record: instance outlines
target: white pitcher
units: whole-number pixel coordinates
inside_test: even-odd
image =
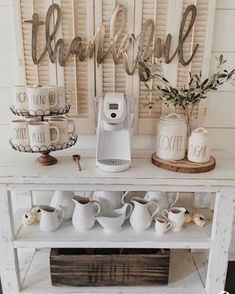
[[[61,207],[62,207],[64,212],[64,217],[62,217],[66,220],[68,220],[72,218],[75,206],[74,202],[72,200],[74,196],[74,193],[71,191],[55,191],[50,204],[51,206],[56,208]]]
[[[172,230],[176,232],[177,232],[181,230],[185,220],[185,215],[186,209],[183,207],[171,207],[169,210],[165,209],[162,211],[162,215],[165,219],[170,221],[172,224]]]
[[[143,231],[147,229],[151,226],[152,221],[154,217],[157,213],[159,209],[159,206],[157,202],[153,201],[148,201],[144,199],[138,197],[134,197],[130,202],[134,204],[134,208],[132,213],[130,217],[130,223],[134,230],[138,232]],[[156,208],[154,212],[151,212],[150,209],[151,206],[155,206]]]
[[[73,198],[74,204],[75,202],[75,207],[72,219],[73,226],[79,231],[85,231],[89,230],[94,226],[95,222],[95,218],[96,214],[100,212],[100,206],[98,202],[93,200],[92,201],[88,198],[86,197],[76,196]]]
[[[159,210],[158,215],[160,216],[163,209],[167,209],[170,207],[174,206],[176,202],[177,202],[179,197],[179,193],[177,193],[175,198],[172,203],[170,203],[169,198],[165,192],[159,191],[147,191],[144,197],[145,200],[150,201],[154,201],[158,203],[159,205]]]
[[[111,210],[117,209],[122,207],[122,198],[125,197],[126,193],[124,194],[120,191],[94,191],[92,197],[92,199],[98,201],[100,205],[101,211],[104,212]]]
[[[61,208],[56,208],[46,205],[42,205],[40,206],[41,212],[40,229],[41,231],[50,232],[55,231],[59,227],[62,222],[63,216],[63,209]]]

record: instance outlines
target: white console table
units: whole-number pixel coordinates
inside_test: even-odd
[[[217,166],[215,170],[205,174],[181,174],[163,170],[152,165],[149,158],[139,158],[133,159],[133,164],[131,169],[125,172],[114,174],[106,173],[96,169],[94,158],[85,158],[81,159],[82,171],[80,172],[70,156],[61,154],[58,164],[50,167],[39,167],[34,164],[35,155],[18,153],[13,151],[1,152],[0,161],[0,261],[2,285],[4,294],[28,293],[117,293],[133,293],[196,294],[203,293],[216,294],[223,290],[226,276],[228,256],[235,202],[235,159],[222,152],[216,152]],[[104,234],[102,230],[98,225],[90,231],[85,233],[79,233],[74,230],[70,222],[65,222],[59,230],[49,234],[40,232],[37,226],[22,226],[22,219],[17,217],[17,213],[12,213],[12,191],[36,191],[53,190],[78,191],[101,190],[140,191],[155,190],[189,192],[216,192],[216,200],[213,221],[202,228],[191,225],[178,233],[170,232],[162,237],[157,237],[153,227],[141,234],[135,233],[128,225],[118,234]],[[18,259],[18,248],[50,248],[52,247],[111,247],[168,248],[177,249],[172,255],[170,269],[170,275],[178,275],[177,279],[170,279],[169,285],[165,287],[126,287],[90,288],[52,287],[50,283],[48,252],[44,250],[34,251],[32,259],[28,262],[29,266],[20,277],[20,269]],[[209,256],[206,276],[200,265],[197,267],[195,260],[190,257],[191,253],[184,249],[198,249],[209,250]]]

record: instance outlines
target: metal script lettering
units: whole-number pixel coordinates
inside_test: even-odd
[[[139,76],[142,81],[147,81],[150,75],[149,70],[140,60],[145,60],[150,57],[163,58],[167,64],[171,63],[178,53],[180,63],[186,67],[192,60],[195,55],[199,45],[197,43],[194,48],[191,57],[185,61],[184,50],[184,44],[194,26],[197,12],[196,6],[192,5],[188,6],[183,15],[179,33],[178,45],[171,56],[172,39],[172,35],[168,34],[164,44],[161,38],[154,39],[155,25],[153,20],[148,20],[144,22],[140,35],[136,37],[132,34],[125,33],[121,40],[119,40],[121,35],[123,35],[125,27],[127,15],[124,5],[118,5],[115,9],[112,16],[110,24],[110,45],[106,52],[104,52],[104,41],[106,28],[103,23],[98,27],[94,35],[84,47],[81,36],[77,36],[73,39],[67,52],[65,52],[65,44],[63,39],[58,39],[53,46],[57,32],[61,22],[61,9],[58,4],[53,4],[48,9],[45,22],[45,46],[42,52],[38,56],[37,47],[37,43],[38,27],[43,24],[36,13],[33,14],[32,20],[25,21],[32,24],[32,59],[35,64],[39,64],[47,53],[52,63],[56,62],[57,58],[60,65],[64,66],[71,55],[76,55],[81,62],[88,58],[95,57],[98,64],[102,63],[107,56],[111,53],[114,63],[117,64],[121,58],[127,74],[132,75],[138,66],[139,70]],[[129,48],[136,42],[138,42],[138,51],[133,61],[129,59],[128,52]],[[116,25],[118,15],[121,21],[117,30]],[[51,28],[52,19],[54,17],[55,25]],[[186,20],[190,17],[189,21]]]

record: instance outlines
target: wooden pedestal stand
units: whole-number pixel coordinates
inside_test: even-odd
[[[41,166],[48,166],[56,164],[58,161],[57,159],[49,154],[51,152],[49,151],[47,152],[42,152],[40,158],[39,156],[36,160],[36,163]]]
[[[164,169],[171,171],[179,172],[184,173],[201,173],[210,171],[214,169],[216,165],[216,161],[214,157],[212,155],[210,159],[207,163],[196,163],[188,161],[187,158],[177,161],[173,161],[161,159],[154,153],[152,156],[152,163],[157,166]]]

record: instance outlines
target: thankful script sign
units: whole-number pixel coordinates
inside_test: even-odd
[[[98,64],[101,64],[110,53],[115,64],[122,60],[127,74],[132,75],[138,67],[141,82],[149,80],[149,72],[145,65],[139,61],[151,58],[163,58],[168,65],[178,55],[180,63],[184,66],[190,64],[198,49],[198,44],[193,48],[191,56],[186,59],[184,52],[184,44],[193,29],[195,22],[197,11],[195,4],[187,7],[183,14],[179,32],[178,43],[177,48],[172,48],[172,35],[168,34],[165,41],[155,35],[155,26],[154,21],[150,19],[144,22],[142,28],[141,33],[137,36],[125,32],[125,27],[127,15],[126,8],[122,5],[118,5],[115,9],[111,18],[110,25],[110,45],[108,50],[104,51],[104,41],[106,30],[105,24],[100,24],[92,38],[85,44],[80,36],[77,36],[72,40],[67,53],[65,49],[65,42],[62,38],[55,41],[62,17],[60,5],[53,4],[48,9],[45,21],[40,20],[38,14],[34,13],[32,19],[25,22],[32,24],[32,57],[34,64],[39,64],[47,53],[51,62],[55,63],[58,58],[59,65],[64,66],[71,55],[76,55],[81,62],[89,58],[95,57]],[[39,25],[45,25],[45,46],[42,52],[38,52],[37,47]],[[137,44],[138,48],[137,53],[133,60],[130,60],[128,53],[129,48]],[[53,17],[55,25],[51,25]],[[119,22],[116,21],[119,16]]]

